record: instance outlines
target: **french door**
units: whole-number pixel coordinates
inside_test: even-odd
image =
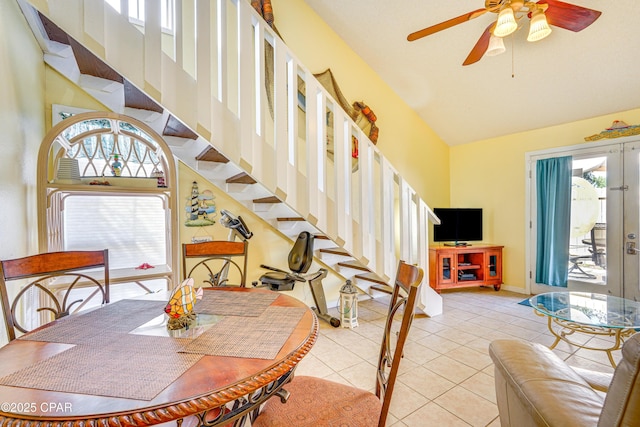
[[[530,271],[536,271],[536,193],[535,165],[537,160],[570,155],[572,160],[571,227],[568,249],[569,261],[567,266],[568,276],[568,290],[609,294],[640,301],[640,137],[628,137],[531,154],[527,159],[530,172],[530,202],[529,217],[531,226],[529,235]],[[559,290],[559,288],[537,283],[534,274],[530,274],[529,289],[534,294]]]

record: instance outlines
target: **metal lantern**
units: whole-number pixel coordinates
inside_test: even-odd
[[[358,301],[357,297],[358,293],[357,288],[352,284],[350,280],[347,280],[345,284],[341,288],[339,292],[340,294],[339,306],[340,318],[342,327],[347,327],[352,328],[358,326],[357,316],[358,310]]]

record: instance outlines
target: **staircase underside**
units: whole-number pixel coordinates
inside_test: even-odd
[[[247,2],[205,1],[176,3],[183,18],[173,20],[172,50],[165,50],[159,2],[145,0],[145,22],[132,24],[128,16],[99,1],[73,0],[18,0],[44,53],[45,62],[111,110],[143,122],[163,137],[175,157],[293,241],[302,230],[315,235],[316,260],[366,292],[385,288],[395,274],[398,259],[428,268],[428,221],[437,221],[429,207],[329,94]],[[442,313],[442,299],[424,282],[417,306],[431,316]],[[352,156],[354,143],[358,148],[356,168]]]
[[[44,52],[45,61],[91,95],[115,112],[133,117],[148,124],[165,139],[178,159],[195,170],[217,187],[254,212],[266,222],[294,241],[300,232],[308,231],[314,234],[317,260],[345,279],[349,279],[365,293],[373,285],[378,289],[390,290],[387,282],[343,250],[337,258],[329,248],[342,249],[279,198],[264,188],[245,170],[232,162],[221,152],[145,93],[75,40],[46,17],[37,13],[49,39],[47,45],[54,46],[56,50]],[[337,263],[339,259],[348,260]]]

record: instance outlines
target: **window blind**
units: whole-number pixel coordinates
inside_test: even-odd
[[[164,206],[164,202],[159,196],[127,196],[109,195],[95,196],[83,194],[70,194],[64,202],[63,227],[64,250],[92,250],[109,249],[109,261],[111,269],[135,267],[143,263],[154,265],[167,264],[167,226],[169,222],[168,213]]]

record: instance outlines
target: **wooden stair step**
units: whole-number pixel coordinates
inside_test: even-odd
[[[260,199],[255,199],[251,202],[255,203],[274,204],[283,202],[280,199],[275,196],[267,196],[269,197],[258,198]]]
[[[342,248],[338,247],[333,247],[331,248],[323,248],[319,249],[319,252],[324,253],[340,255],[351,257],[351,256],[347,251]]]
[[[255,184],[256,182],[253,178],[246,173],[242,172],[227,179],[225,183],[232,184]]]
[[[198,139],[198,135],[174,116],[170,115],[166,123],[162,134],[167,136],[171,136],[195,140]]]
[[[388,285],[384,286],[376,285],[372,285],[371,284],[370,289],[385,293],[390,294],[390,295],[393,294],[393,289],[389,286]]]
[[[364,280],[383,285],[388,285],[387,282],[386,282],[379,278],[376,274],[372,273],[367,273],[365,274],[359,274],[355,275],[356,280],[357,279]]]
[[[229,159],[227,158],[214,148],[210,146],[204,150],[197,156],[196,155],[196,160],[201,161],[207,161],[219,163],[228,163]]]
[[[279,217],[278,216],[277,221],[282,222],[294,222],[305,221],[305,219],[301,217]]]
[[[338,262],[337,264],[338,266],[350,268],[368,272],[371,272],[371,270],[357,261],[344,261],[342,262]]]
[[[323,234],[315,234],[314,237],[314,239],[319,240],[330,240],[329,237]]]

